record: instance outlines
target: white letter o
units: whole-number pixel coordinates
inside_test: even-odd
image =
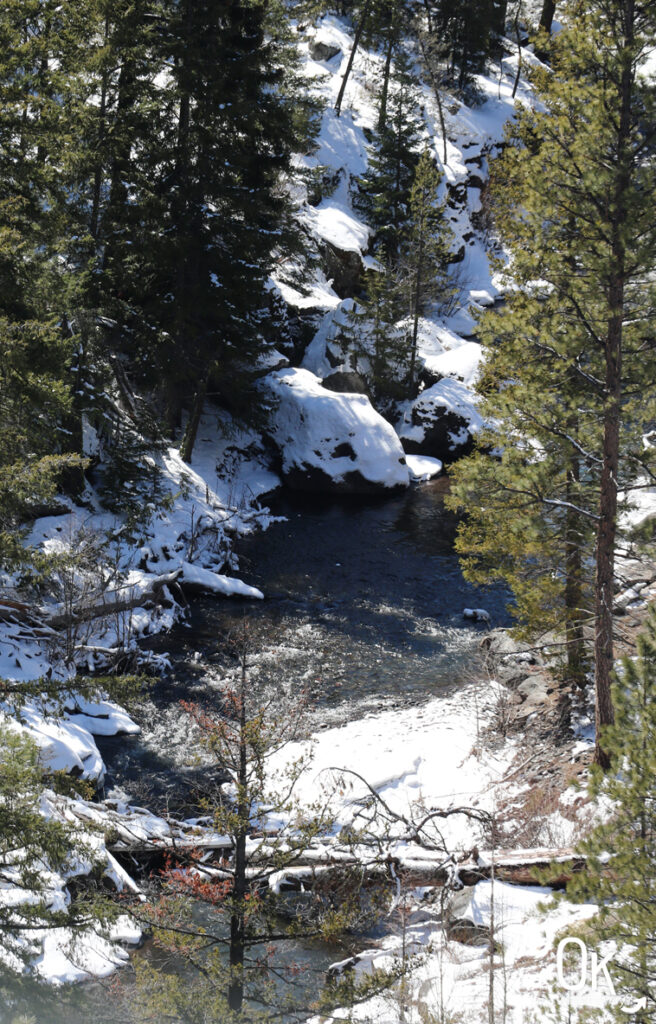
[[[567,990],[573,993],[581,993],[585,988],[587,976],[587,948],[584,942],[580,938],[574,937],[569,937],[560,941],[557,950],[557,976],[559,984]],[[581,964],[580,977],[576,985],[569,984],[564,975],[564,952],[568,944],[577,945],[581,952]]]

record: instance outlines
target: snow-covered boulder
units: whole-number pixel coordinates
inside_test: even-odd
[[[366,396],[333,392],[325,389],[318,377],[305,369],[287,369],[267,376],[262,383],[273,400],[274,406],[271,416],[271,436],[281,455],[283,477],[289,486],[299,490],[342,493],[375,493],[408,486],[409,474],[402,446],[393,428],[374,409]]]
[[[482,428],[483,421],[476,404],[476,398],[462,381],[446,378],[421,393],[418,398],[406,403],[397,430],[404,449],[408,454],[427,455],[447,463],[454,461],[471,450],[475,434]]]
[[[320,35],[309,43],[309,53],[313,60],[321,62],[325,61],[329,61],[341,53],[341,47],[328,37]]]

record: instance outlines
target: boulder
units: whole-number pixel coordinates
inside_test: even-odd
[[[360,291],[363,268],[362,259],[359,251],[342,249],[330,241],[325,240],[320,248],[323,268],[326,278],[332,281],[333,289],[340,299],[351,298]]]
[[[475,397],[462,381],[446,378],[421,393],[418,398],[406,404],[397,431],[404,449],[407,454],[427,455],[449,464],[472,450],[475,434],[482,428],[484,422],[477,409]]]
[[[309,48],[310,55],[314,61],[327,61],[341,53],[341,48],[332,41],[323,39],[318,37],[311,42]]]
[[[409,486],[409,474],[402,447],[394,430],[374,409],[365,395],[338,393],[324,388],[320,379],[308,371],[301,369],[287,369],[265,377],[261,384],[273,401],[269,434],[281,457],[281,472],[287,485],[297,490],[343,494],[375,494]]]
[[[367,395],[368,391],[364,380],[358,373],[346,371],[335,371],[323,379],[322,384],[324,388],[337,393],[358,394]]]

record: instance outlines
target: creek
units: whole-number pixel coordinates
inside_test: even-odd
[[[161,813],[168,806],[174,813],[191,815],[190,794],[199,769],[187,766],[188,736],[179,702],[182,697],[201,702],[211,710],[221,706],[221,684],[235,668],[226,651],[226,640],[246,620],[249,627],[251,658],[258,671],[310,692],[312,700],[312,729],[320,729],[381,710],[417,704],[458,687],[480,671],[479,643],[486,628],[463,620],[464,607],[485,607],[494,626],[508,625],[507,594],[500,586],[482,592],[464,581],[453,546],[457,521],[444,507],[445,478],[378,500],[347,500],[283,493],[271,502],[271,512],[281,518],[266,531],[238,540],[239,576],[265,593],[263,602],[207,598],[192,603],[186,618],[167,635],[153,638],[147,646],[169,654],[171,669],[149,694],[138,715],[141,736],[98,739],[107,767],[106,793],[117,787],[137,802]],[[63,992],[34,990],[16,1004],[42,1024],[107,1024],[107,994],[96,982]],[[322,972],[345,951],[315,943],[298,943],[285,953],[306,966],[308,979]],[[156,959],[157,953],[149,942],[138,955]]]

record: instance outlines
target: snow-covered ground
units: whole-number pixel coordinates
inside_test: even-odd
[[[436,101],[429,85],[422,86],[421,97],[425,126],[424,144],[430,148],[443,176],[440,197],[447,201],[447,216],[454,238],[452,248],[460,257],[451,270],[457,295],[455,307],[421,321],[418,343],[418,363],[436,383],[401,410],[396,428],[412,453],[453,459],[481,426],[473,388],[482,349],[472,338],[478,313],[502,297],[488,259],[488,238],[476,218],[481,212],[481,188],[488,174],[488,160],[503,137],[504,125],[512,115],[515,103],[530,103],[531,93],[522,77],[514,100],[512,95],[518,60],[515,43],[508,42],[508,50],[514,54],[475,79],[480,101],[473,107],[451,96],[444,105],[447,139],[442,138]],[[367,167],[367,132],[376,127],[376,82],[382,66],[382,55],[358,48],[338,118],[333,108],[352,46],[352,34],[344,22],[333,16],[327,16],[301,38],[305,74],[326,104],[316,152],[301,159],[304,167],[321,173],[331,184],[317,206],[305,205],[302,215],[306,226],[319,243],[327,243],[349,254],[359,254],[363,268],[371,265],[370,232],[351,203],[352,186]],[[341,301],[324,276],[319,274],[308,296],[300,296],[281,281],[280,288],[291,306],[321,308],[326,311],[301,365],[323,379],[336,370],[360,369],[353,354],[341,352],[336,339],[354,302],[350,297]],[[436,435],[422,425],[446,418],[448,430],[436,448]],[[311,59],[317,43],[340,51],[326,61]],[[522,49],[523,67],[537,62],[530,49]]]

